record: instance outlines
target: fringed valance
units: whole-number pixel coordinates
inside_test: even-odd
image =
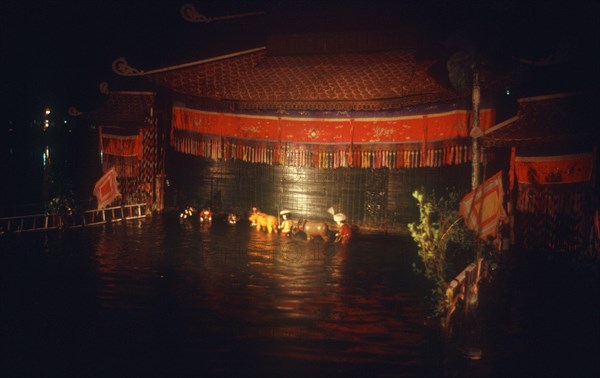
[[[573,184],[562,187],[554,187],[545,186],[541,187],[533,185],[523,184],[519,184],[517,195],[517,209],[523,213],[544,214],[554,216],[558,214],[585,214],[586,207],[590,206],[589,199],[589,190],[588,185],[582,184]]]
[[[515,177],[508,177],[512,185],[515,178],[518,184],[517,199],[517,208],[520,212],[553,215],[564,213],[583,214],[588,203],[594,164],[594,152],[574,154],[549,156],[516,156],[514,147],[511,156],[511,172]]]
[[[112,168],[114,168],[119,178],[125,177],[129,178],[136,177],[139,172],[139,167],[140,163],[137,157],[127,157],[111,155],[102,155],[102,169],[104,173],[108,172]]]
[[[171,137],[171,143],[175,150],[179,152],[208,158],[214,160],[239,160],[270,165],[275,164],[304,167],[325,168],[353,167],[358,168],[389,168],[394,169],[424,167],[436,167],[447,165],[461,164],[470,161],[470,140],[463,138],[454,140],[450,142],[431,144],[429,148],[423,150],[420,144],[403,143],[393,144],[354,144],[350,145],[342,144],[336,145],[265,142],[224,137],[202,134],[181,132],[174,130]]]
[[[142,138],[142,130],[140,129],[137,134],[131,135],[120,135],[99,127],[99,142],[102,153],[102,166],[104,173],[114,167],[118,177],[134,177],[138,175],[140,162],[143,157]]]
[[[517,180],[520,184],[561,184],[591,181],[594,157],[592,152],[588,153],[574,154],[554,156],[515,157],[515,172]]]
[[[141,128],[135,135],[122,135],[111,133],[101,127],[99,129],[100,147],[104,154],[126,157],[137,157],[138,159],[142,159],[142,132]]]
[[[171,143],[176,151],[217,160],[226,159],[236,159],[254,163],[273,164],[321,168],[353,167],[360,168],[398,168],[435,167],[466,163],[471,159],[470,147],[471,142],[468,136],[469,112],[460,110],[420,116],[357,118],[300,118],[231,114],[200,111],[182,107],[174,107]],[[484,129],[493,123],[493,111],[488,109],[481,112],[480,123]]]

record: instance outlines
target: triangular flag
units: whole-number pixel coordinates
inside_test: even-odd
[[[495,237],[497,233],[497,227],[499,222],[507,218],[503,205],[503,195],[502,172],[500,171],[468,194],[460,201],[459,208],[459,214],[463,217],[468,228],[476,232],[480,238],[485,240],[489,236]]]
[[[121,195],[118,189],[118,186],[116,170],[113,167],[100,178],[95,185],[94,189],[93,194],[97,199],[98,205],[97,209],[102,209],[112,202]]]

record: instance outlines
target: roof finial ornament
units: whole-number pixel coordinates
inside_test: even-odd
[[[266,13],[263,11],[259,11],[243,13],[231,15],[222,16],[214,17],[207,17],[197,11],[194,4],[186,3],[180,8],[180,12],[183,19],[189,22],[196,23],[208,23],[220,20],[240,18],[249,16],[260,15]]]
[[[125,58],[121,57],[113,61],[112,66],[113,71],[118,74],[122,76],[134,76],[142,74],[144,71],[136,69],[130,66]]]
[[[107,82],[101,82],[99,86],[99,89],[102,94],[106,94],[106,95],[110,94],[109,85]]]
[[[83,113],[78,110],[75,106],[72,106],[68,108],[68,114],[71,116],[76,117],[82,115]]]

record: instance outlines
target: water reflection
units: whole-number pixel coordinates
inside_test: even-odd
[[[82,361],[96,361],[98,375],[133,371],[145,375],[178,375],[171,370],[219,375],[268,376],[347,376],[362,372],[376,374],[422,375],[432,357],[423,324],[426,314],[411,267],[413,251],[410,243],[401,238],[364,238],[349,247],[338,248],[319,240],[309,242],[256,231],[243,224],[206,226],[165,216],[99,228],[69,231],[52,243],[45,254],[33,253],[21,267],[54,259],[69,247],[76,251],[76,257],[63,256],[62,260],[80,273],[66,276],[64,300],[84,286],[84,300],[70,306],[72,323],[65,329],[75,338],[66,350]],[[43,267],[46,277],[60,277],[67,269],[61,263]],[[36,235],[29,239],[2,240],[3,246],[21,247],[42,235]],[[18,290],[24,283],[13,274],[9,278],[12,288],[4,285],[2,293]],[[42,288],[35,295],[46,296],[46,306],[53,307],[56,293]],[[23,256],[2,252],[2,265],[13,264]],[[55,332],[42,328],[42,337]],[[30,274],[34,285],[42,285]],[[63,369],[72,365],[56,363]],[[59,353],[47,354],[59,359]]]

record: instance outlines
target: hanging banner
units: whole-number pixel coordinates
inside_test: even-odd
[[[137,157],[138,159],[142,159],[142,132],[141,129],[137,135],[131,135],[127,136],[111,134],[104,131],[100,127],[100,144],[103,154],[125,157]]]
[[[97,199],[98,205],[98,210],[102,209],[112,202],[121,195],[118,189],[117,174],[114,168],[112,168],[99,179],[95,185],[94,189],[93,194]]]
[[[588,182],[591,180],[593,168],[593,153],[582,153],[578,154],[551,156],[545,156],[525,157],[519,156],[515,157],[515,172],[518,183],[523,184],[565,184],[581,182]]]
[[[485,240],[490,236],[496,237],[498,223],[508,218],[503,206],[503,195],[502,172],[500,171],[468,194],[460,201],[459,208],[459,214],[463,217],[468,228],[477,233],[478,237]]]
[[[389,142],[400,143],[429,141],[433,142],[456,138],[464,138],[469,136],[468,131],[470,112],[465,110],[454,110],[447,112],[424,115],[400,116],[384,116],[365,118],[336,118],[286,117],[267,115],[258,115],[210,112],[177,106],[172,108],[172,124],[174,129],[197,133],[218,135],[224,137],[304,143],[384,143]],[[485,115],[481,124],[482,129],[486,129],[493,123],[494,113],[492,109],[481,109],[481,115]]]
[[[436,167],[466,163],[471,159],[468,131],[470,113],[464,109],[424,115],[386,116],[363,118],[289,117],[277,115],[258,115],[209,112],[174,105],[172,112],[171,144],[176,151],[217,160],[222,159],[237,159],[253,163],[290,165],[303,167],[328,168],[350,167],[375,169],[382,168],[398,169],[424,167]],[[484,109],[482,125],[484,129],[493,123],[493,109]]]

